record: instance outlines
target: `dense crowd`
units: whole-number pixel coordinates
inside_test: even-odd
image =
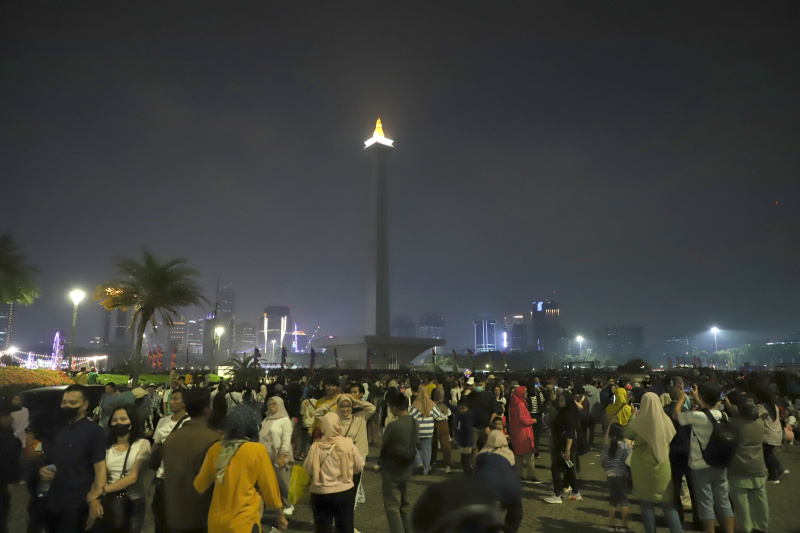
[[[628,531],[628,494],[638,498],[645,531],[654,532],[656,508],[660,509],[671,532],[681,531],[689,507],[695,527],[711,533],[717,520],[725,533],[768,531],[767,483],[779,483],[788,473],[774,453],[777,447],[793,444],[800,399],[797,375],[744,375],[689,368],[681,372],[655,373],[633,380],[621,376],[572,373],[469,375],[465,374],[349,371],[347,376],[324,371],[311,378],[300,371],[289,371],[254,384],[209,383],[198,376],[172,374],[166,388],[139,382],[123,388],[107,382],[100,404],[90,412],[88,388],[80,384],[67,386],[60,403],[61,425],[42,436],[31,431],[28,412],[19,394],[0,405],[0,482],[0,533],[7,531],[9,484],[25,479],[29,490],[28,533],[94,531],[140,533],[149,502],[157,533],[255,533],[265,528],[286,529],[297,502],[310,502],[316,531],[356,532],[358,508],[369,497],[381,497],[390,533],[432,533],[458,530],[458,524],[470,523],[471,531],[518,531],[523,518],[523,484],[543,484],[533,471],[542,450],[550,452],[552,494],[542,499],[547,505],[582,501],[580,467],[582,455],[598,452],[607,477],[609,531]],[[407,486],[413,475],[428,475],[435,466],[455,479],[429,487],[412,509]],[[371,467],[381,475],[381,495],[367,495],[361,479],[372,446],[380,450]],[[594,439],[598,427],[604,438]]]

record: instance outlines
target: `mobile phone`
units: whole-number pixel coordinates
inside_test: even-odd
[[[565,457],[563,457],[565,462],[565,464],[567,467],[568,468],[573,468],[574,464],[569,458]]]
[[[726,394],[723,392],[721,392],[720,395],[720,400],[723,400],[723,402],[726,398]]]
[[[687,385],[684,389],[684,392],[688,394],[692,392],[692,388],[688,386]]]
[[[641,408],[640,407],[640,403],[636,402],[637,403],[633,403],[632,406],[637,409]]]

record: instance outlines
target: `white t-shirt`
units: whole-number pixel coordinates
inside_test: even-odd
[[[163,444],[166,439],[172,431],[180,419],[173,421],[171,415],[160,419],[158,423],[153,436],[154,444]],[[157,472],[156,476],[163,479],[164,475],[163,461]],[[182,424],[191,419],[187,417]]]
[[[701,444],[703,449],[707,446],[713,431],[713,428],[705,413],[699,410],[697,411],[685,411],[680,413],[678,417],[679,424],[683,426],[688,425],[692,425],[692,434],[690,437],[690,452],[689,465],[692,470],[699,470],[711,466],[702,458]],[[716,420],[721,420],[723,416],[719,410],[713,409],[709,411]]]
[[[150,444],[148,440],[144,439],[139,439],[131,445],[126,465],[125,460],[128,450],[122,451],[117,451],[113,445],[107,450],[106,457],[106,463],[108,483],[113,483],[120,479],[124,466],[126,471],[126,476],[134,468],[136,461],[149,458],[150,454]],[[146,493],[144,486],[144,469],[139,472],[140,476],[135,484],[125,489],[128,496],[132,499],[139,499],[145,497]]]

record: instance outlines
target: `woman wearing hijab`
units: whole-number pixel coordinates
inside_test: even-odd
[[[426,385],[419,385],[416,398],[411,407],[408,414],[417,420],[419,428],[419,432],[420,446],[418,454],[418,458],[415,468],[422,467],[423,475],[428,475],[431,468],[430,464],[434,427],[436,421],[446,420],[446,415],[445,417],[431,399]]]
[[[361,457],[366,461],[369,452],[368,435],[368,419],[376,412],[376,407],[371,403],[357,399],[349,394],[341,394],[336,403],[336,410],[340,418],[342,426],[342,435],[351,439],[354,443]],[[361,481],[361,474],[356,474],[354,481],[356,488],[356,505],[365,503],[365,493]]]
[[[442,414],[444,418],[441,420],[435,420],[434,429],[435,440],[438,439],[442,452],[445,468],[445,474],[451,474],[453,465],[452,458],[452,445],[450,435],[450,427],[448,421],[451,415],[451,409],[445,399],[446,390],[442,387],[438,387],[433,390],[432,399],[436,406]],[[432,455],[435,457],[435,447]]]
[[[493,430],[489,433],[485,446],[478,452],[475,468],[475,478],[488,488],[495,498],[506,511],[505,522],[508,533],[517,533],[523,517],[523,510],[521,498],[522,492],[521,482],[514,471],[515,455],[508,447],[508,437],[500,430]]]
[[[278,482],[265,446],[258,442],[260,420],[255,410],[247,405],[235,405],[228,413],[225,422],[225,433],[223,441],[215,443],[208,451],[200,471],[193,482],[198,493],[203,493],[213,485],[214,489],[208,519],[208,533],[255,533],[261,531],[262,504],[278,510],[278,529],[286,529],[288,524],[283,512]]]
[[[334,522],[337,533],[354,533],[354,524],[355,486],[353,481],[354,475],[362,473],[364,461],[352,440],[342,435],[342,423],[338,414],[330,412],[321,418],[322,438],[312,444],[303,467],[311,478],[310,492],[311,496],[311,503],[316,533],[325,533],[333,531]]]
[[[607,426],[609,424],[617,423],[625,427],[631,419],[632,413],[632,409],[628,403],[628,395],[626,389],[621,387],[616,387],[614,394],[614,403],[606,407]]]
[[[671,533],[680,533],[682,528],[678,512],[673,503],[673,490],[671,482],[671,470],[669,458],[669,445],[676,433],[673,423],[664,411],[659,398],[655,393],[649,392],[643,395],[640,410],[636,418],[630,421],[624,433],[625,438],[634,442],[630,465],[633,478],[633,494],[640,500],[643,523],[646,533],[656,533],[655,506],[660,506],[664,514]]]
[[[292,445],[293,424],[285,407],[283,399],[278,396],[273,396],[267,402],[267,415],[259,432],[259,440],[266,448],[276,474],[283,502],[285,515],[290,517],[294,510],[288,499],[288,494],[291,475],[292,463],[294,459]]]
[[[579,488],[578,471],[580,467],[577,446],[577,434],[579,427],[578,410],[570,390],[563,390],[557,399],[557,412],[552,421],[551,469],[554,491],[553,495],[544,498],[545,503],[560,504],[567,496],[571,500],[582,500]],[[571,487],[571,493],[561,493],[565,486]],[[562,473],[564,478],[562,483]]]
[[[535,445],[533,427],[537,422],[536,418],[531,417],[527,407],[527,387],[519,386],[512,391],[510,402],[508,425],[509,434],[514,452],[516,470],[520,478],[535,483],[542,483],[535,475],[534,468],[534,455]]]

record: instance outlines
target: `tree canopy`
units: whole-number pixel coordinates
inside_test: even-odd
[[[26,305],[32,304],[35,298],[39,296],[39,290],[34,282],[33,275],[39,270],[28,262],[28,258],[21,252],[22,248],[16,242],[11,234],[0,234],[0,303],[18,303]]]

